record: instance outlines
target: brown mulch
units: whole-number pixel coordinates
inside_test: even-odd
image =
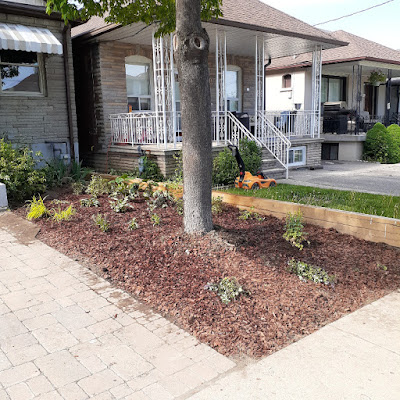
[[[389,246],[360,240],[348,235],[306,224],[310,245],[299,251],[282,238],[284,222],[274,217],[266,217],[264,221],[238,220],[239,210],[226,205],[224,212],[214,217],[216,230],[206,235],[191,237],[183,234],[182,219],[173,206],[154,210],[161,218],[161,225],[153,227],[143,198],[134,202],[134,208],[122,215],[111,211],[107,197],[100,198],[101,208],[80,208],[79,198],[88,197],[62,194],[62,198],[73,203],[78,212],[72,221],[59,224],[45,219],[36,221],[41,228],[39,239],[63,253],[96,266],[99,274],[122,287],[153,307],[204,342],[226,355],[244,355],[259,357],[271,353],[378,298],[400,287],[400,250]],[[335,286],[302,282],[287,270],[288,261],[293,258],[321,267],[338,279]],[[224,277],[235,277],[251,294],[243,297],[225,306],[216,294],[203,288],[209,282],[217,282]],[[107,233],[103,233],[94,225],[91,216],[98,213],[106,214],[113,228]],[[133,232],[127,229],[128,221],[134,217],[138,220],[139,228]],[[16,212],[21,215],[26,211],[20,207]]]

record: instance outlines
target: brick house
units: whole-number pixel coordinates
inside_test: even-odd
[[[338,40],[348,42],[348,46],[322,50],[322,79],[321,83],[322,123],[321,137],[324,141],[322,145],[322,159],[351,161],[361,159],[367,130],[377,122],[386,124],[399,123],[400,103],[400,52],[344,31],[335,31],[330,35]],[[284,114],[287,120],[296,119],[298,114],[312,108],[312,53],[307,53],[292,57],[285,57],[273,60],[266,73],[266,111],[271,117]],[[381,81],[373,82],[372,75],[378,71],[381,75]]]
[[[73,157],[77,159],[79,155],[72,56],[72,47],[69,27],[66,27],[59,14],[46,15],[44,0],[0,0],[0,62],[1,74],[0,97],[0,137],[5,136],[15,144],[28,145],[35,152],[40,150],[46,160],[57,158],[67,161]]]
[[[106,23],[100,18],[94,17],[85,24],[75,27],[72,31],[77,97],[77,111],[81,157],[90,165],[101,171],[112,169],[129,171],[137,166],[138,146],[147,151],[156,159],[164,175],[170,175],[174,169],[173,154],[180,148],[183,135],[180,125],[179,79],[174,62],[171,36],[160,39],[154,38],[154,28],[140,23],[124,26]],[[307,116],[307,123],[297,140],[307,147],[307,165],[314,165],[320,163],[319,111],[321,50],[342,46],[346,43],[277,10],[257,0],[248,0],[245,7],[239,8],[235,0],[223,0],[223,17],[202,24],[210,36],[210,49],[209,62],[213,126],[213,152],[218,152],[229,143],[235,143],[243,136],[255,141],[263,148],[263,169],[279,167],[285,174],[293,157],[291,140],[283,134],[277,123],[271,122],[266,118],[264,99],[264,78],[268,60],[311,51],[314,55],[313,62],[313,100],[314,108]]]

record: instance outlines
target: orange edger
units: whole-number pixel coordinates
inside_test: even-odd
[[[228,145],[228,146],[236,160],[238,164],[240,172],[239,176],[235,180],[235,187],[244,189],[249,190],[249,189],[256,190],[263,188],[273,187],[277,185],[276,180],[269,178],[264,177],[263,173],[259,171],[256,175],[252,175],[249,171],[245,171],[245,166],[242,158],[241,157],[237,146],[232,145]]]

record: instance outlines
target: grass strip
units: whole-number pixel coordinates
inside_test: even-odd
[[[354,212],[392,218],[400,218],[400,196],[381,195],[350,191],[346,191],[331,189],[326,189],[313,187],[284,184],[280,184],[275,187],[255,191],[236,188],[229,188],[222,191],[234,194],[297,203]]]

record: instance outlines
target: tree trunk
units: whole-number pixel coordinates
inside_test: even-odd
[[[201,27],[200,8],[200,0],[176,0],[176,56],[178,66],[182,116],[184,195],[184,225],[186,233],[196,233],[207,232],[213,229],[211,209],[212,163],[211,107],[208,64],[209,40],[207,32]]]

